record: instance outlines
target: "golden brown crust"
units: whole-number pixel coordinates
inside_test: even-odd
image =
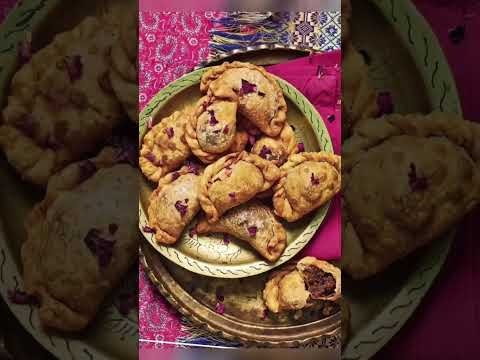
[[[339,192],[341,184],[341,160],[340,156],[330,153],[324,152],[311,153],[305,152],[290,156],[287,162],[281,167],[282,175],[274,189],[273,203],[276,214],[290,222],[297,220],[328,202],[333,196]]]
[[[254,145],[251,152],[267,160],[272,161],[275,165],[280,166],[287,161],[288,157],[298,151],[298,146],[293,129],[287,122],[278,137],[274,137],[262,136]]]
[[[211,94],[217,98],[226,99],[239,102],[239,112],[258,127],[262,132],[270,136],[277,136],[283,128],[286,121],[287,105],[280,87],[274,77],[263,68],[249,63],[235,62],[230,63],[226,62],[221,65],[213,67],[206,72],[202,77],[200,88],[202,92]],[[264,90],[262,97],[255,92],[254,97],[247,95],[241,95],[241,87],[242,78],[256,79],[255,88]],[[228,77],[224,76],[229,70],[235,70],[239,72]]]
[[[256,155],[248,153],[244,152],[228,154],[207,167],[201,180],[199,197],[201,206],[207,215],[208,221],[212,223],[216,222],[223,213],[232,208],[246,202],[251,199],[257,194],[270,188],[280,176],[280,170],[272,163],[263,159]]]
[[[140,152],[139,165],[144,175],[152,182],[158,182],[163,175],[171,171],[178,169],[190,155],[191,151],[185,138],[185,126],[187,122],[192,115],[190,109],[185,109],[182,111],[177,111],[162,120],[146,133],[142,141],[142,146]]]

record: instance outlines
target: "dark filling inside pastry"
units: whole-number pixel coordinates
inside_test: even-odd
[[[323,271],[316,266],[310,265],[303,270],[303,272],[307,287],[308,290],[311,294],[312,298],[316,299],[327,296],[331,295],[335,292],[336,283],[335,279],[332,274]]]

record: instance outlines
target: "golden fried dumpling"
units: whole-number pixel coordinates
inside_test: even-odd
[[[258,140],[257,140],[252,148],[251,152],[267,160],[272,161],[275,165],[280,166],[287,161],[288,157],[296,152],[297,152],[297,144],[294,131],[290,125],[286,123],[280,134],[276,137],[263,136]]]
[[[317,302],[324,301],[337,301],[341,296],[341,271],[333,265],[325,261],[319,260],[313,257],[305,257],[299,261],[296,265],[289,265],[282,269],[273,273],[266,285],[263,294],[265,304],[270,311],[276,314],[285,311],[291,311],[300,310],[311,307]]]
[[[142,145],[140,152],[139,165],[144,175],[153,182],[158,182],[161,177],[167,173],[180,168],[184,162],[192,154],[185,138],[185,126],[191,116],[189,108],[182,111],[177,111],[162,120],[148,131],[143,138]]]
[[[354,135],[346,141],[343,150],[344,159],[342,172],[344,176],[343,203],[343,244],[341,264],[343,270],[356,279],[366,278],[382,271],[392,263],[437,238],[461,220],[480,200],[480,145],[480,126],[464,120],[455,115],[443,113],[433,113],[429,115],[391,115],[367,121],[355,131]]]
[[[202,77],[200,88],[202,92],[207,93],[221,99],[225,99],[238,102],[238,109],[239,113],[258,127],[261,131],[269,136],[277,136],[283,128],[286,121],[287,106],[281,89],[274,77],[263,68],[249,63],[235,62],[230,63],[226,62],[221,65],[213,67],[207,71]]]
[[[281,223],[276,219],[272,210],[267,206],[254,200],[234,208],[225,213],[216,223],[211,224],[205,219],[201,219],[197,225],[196,229],[199,234],[217,232],[225,233],[233,236],[248,243],[261,255],[270,262],[276,262],[282,254],[286,247],[287,235],[285,230]]]
[[[307,214],[323,205],[339,192],[341,184],[341,160],[340,156],[330,153],[324,152],[311,153],[305,152],[290,156],[288,160],[281,168],[282,174],[280,179],[274,188],[273,204],[276,214],[282,218],[290,222],[298,220]]]
[[[349,43],[343,47],[342,60],[342,136],[346,138],[357,125],[367,118],[375,117],[379,114],[379,109],[377,103],[377,93],[370,82],[368,65],[365,62],[361,54],[357,51],[353,45]]]
[[[237,103],[232,101],[215,100],[208,96],[204,96],[197,104],[195,112],[186,126],[186,139],[194,155],[200,159],[203,163],[212,163],[227,152],[242,151],[248,140],[248,136],[244,131],[237,129],[236,121]]]
[[[132,210],[138,200],[138,170],[127,164],[115,163],[120,155],[112,148],[106,148],[95,158],[71,164],[50,178],[45,199],[34,207],[26,221],[27,241],[22,245],[21,255],[26,292],[37,297],[40,303],[39,314],[40,322],[46,327],[66,331],[81,331],[93,320],[106,296],[124,277],[127,272],[137,259],[138,237],[138,217]]]
[[[148,210],[148,216],[149,226],[153,229],[157,243],[169,245],[174,243],[178,240],[184,229],[196,215],[200,209],[198,197],[199,184],[203,169],[195,165],[191,164],[180,169],[180,170],[168,174],[159,181],[157,189],[151,195]]]
[[[245,152],[233,153],[221,158],[206,168],[201,180],[200,193],[199,195],[201,207],[205,212],[210,223],[214,223],[228,210],[246,202],[254,197],[259,193],[268,189],[277,181],[280,176],[280,170],[274,164],[255,155]]]

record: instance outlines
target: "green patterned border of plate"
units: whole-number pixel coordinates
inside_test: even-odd
[[[147,218],[139,202],[139,224],[140,230],[152,246],[163,255],[178,265],[198,274],[215,277],[228,278],[238,278],[256,275],[270,270],[284,263],[296,255],[311,239],[326,216],[329,207],[329,203],[319,209],[315,214],[312,220],[300,235],[288,245],[285,251],[277,262],[273,264],[260,260],[250,264],[231,266],[233,265],[214,266],[195,258],[186,255],[174,247],[160,245],[155,242],[153,234],[145,232],[142,228],[148,224]],[[276,77],[279,84],[284,93],[300,110],[308,120],[316,136],[320,148],[325,151],[333,152],[332,143],[327,129],[320,115],[306,97],[286,81]],[[202,74],[208,69],[199,69],[185,75],[164,88],[154,97],[140,114],[139,127],[139,140],[140,144],[146,129],[146,124],[149,118],[154,116],[156,112],[172,98],[183,90],[193,85],[199,84]]]
[[[435,35],[426,21],[410,1],[380,0],[371,1],[380,9],[399,36],[412,56],[423,79],[432,110],[462,114],[461,106],[455,82],[444,54]],[[421,267],[408,278],[405,285],[397,296],[386,306],[382,312],[347,343],[342,354],[342,359],[349,360],[359,360],[368,359],[376,353],[396,334],[409,318],[420,303],[434,281],[445,261],[456,231],[452,231],[437,242],[432,243],[419,260]]]
[[[36,315],[36,307],[12,304],[8,300],[8,291],[17,288],[23,288],[23,280],[18,264],[12,258],[6,235],[2,226],[2,219],[0,219],[0,294],[5,300],[11,311],[22,325],[35,339],[39,343],[58,358],[63,359],[70,359],[103,360],[112,359],[109,355],[77,337],[63,336],[43,331]],[[0,52],[0,100],[4,99],[11,75],[18,64],[18,45],[26,38],[26,34],[34,32],[37,28],[61,2],[61,0],[22,0],[12,9],[0,27],[0,37],[1,41]],[[101,324],[102,329],[116,335],[122,341],[130,336],[138,336],[138,322],[120,315],[115,307],[111,306],[106,311],[107,316],[105,323]]]

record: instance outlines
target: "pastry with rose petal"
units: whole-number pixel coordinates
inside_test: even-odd
[[[341,184],[341,160],[340,156],[330,153],[324,152],[305,152],[290,156],[288,160],[281,168],[282,173],[280,178],[274,189],[273,203],[276,215],[290,222],[294,222],[328,202],[333,196],[339,192]]]
[[[276,165],[254,154],[245,152],[233,153],[221,158],[206,168],[201,180],[199,195],[201,207],[206,213],[208,222],[213,223],[217,221],[228,210],[244,203],[255,197],[257,194],[269,189],[280,178],[280,171]]]
[[[346,142],[342,150],[344,159],[342,172],[344,176],[343,201],[343,243],[341,268],[355,279],[367,278],[384,270],[391,264],[436,239],[460,221],[480,200],[480,128],[477,124],[466,121],[456,115],[443,113],[433,113],[429,115],[412,114],[408,115],[391,115],[365,121]]]
[[[287,161],[289,156],[297,152],[297,143],[293,129],[287,122],[280,133],[277,137],[262,136],[257,140],[252,148],[251,152],[267,160],[272,161],[275,165],[280,166]]]
[[[265,286],[263,294],[264,301],[267,307],[272,313],[276,314],[287,311],[296,311],[310,308],[320,302],[328,301],[333,302],[341,299],[341,274],[340,269],[325,261],[319,260],[313,257],[305,257],[295,264],[291,264],[273,273]]]
[[[94,318],[106,296],[120,281],[137,259],[138,237],[138,217],[131,210],[138,201],[138,170],[128,164],[118,163],[118,149],[105,148],[97,157],[71,164],[50,178],[45,198],[33,208],[26,221],[27,241],[22,245],[21,255],[26,293],[38,299],[39,307],[38,315],[41,323],[46,327],[70,332],[83,330]]]
[[[246,144],[247,135],[244,131],[237,129],[237,120],[236,116],[237,110],[237,103],[232,101],[216,100],[206,95],[197,103],[195,111],[186,126],[186,139],[194,155],[203,162],[208,164],[213,162],[228,152],[240,151],[244,149],[237,144],[240,143]]]
[[[274,77],[263,68],[249,63],[235,62],[230,63],[226,62],[221,65],[213,67],[206,71],[202,78],[200,86],[201,91],[217,98],[238,102],[238,112],[247,119],[257,126],[261,131],[269,136],[277,136],[283,128],[286,121],[287,105],[280,87]]]
[[[267,206],[255,200],[246,203],[234,208],[225,213],[216,223],[211,224],[204,218],[199,221],[196,227],[197,233],[202,234],[216,232],[225,233],[233,236],[248,243],[262,256],[270,262],[274,262],[279,259],[286,247],[287,235],[285,230],[281,223],[276,219],[272,210]]]
[[[148,209],[149,226],[155,234],[155,239],[157,243],[165,245],[170,245],[175,243],[179,238],[185,228],[200,210],[200,206],[198,198],[199,186],[203,169],[196,165],[191,164],[180,169],[180,170],[170,173],[160,179],[157,189],[151,194]]]
[[[140,152],[139,163],[141,169],[144,175],[152,182],[158,182],[164,175],[181,167],[187,158],[192,154],[185,138],[185,126],[192,115],[190,109],[185,109],[181,111],[176,111],[169,116],[163,119],[149,130],[147,132],[143,138]]]

